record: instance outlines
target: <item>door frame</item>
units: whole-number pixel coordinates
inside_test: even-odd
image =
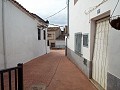
[[[100,20],[102,20],[108,17],[110,17],[110,10],[100,15],[98,15],[98,16],[91,19],[91,23],[90,36],[90,60],[93,62],[94,51],[95,45],[96,29],[96,22]],[[93,72],[92,74],[93,67],[92,69],[93,65],[91,65],[91,78],[90,78],[92,82],[93,82],[95,86],[101,90],[105,90],[92,78]],[[108,70],[107,69],[107,71],[108,71]]]

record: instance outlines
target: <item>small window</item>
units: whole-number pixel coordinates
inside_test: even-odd
[[[46,33],[44,29],[43,33],[44,33],[43,39],[44,38],[45,41],[46,39]]]
[[[51,47],[55,47],[55,43],[51,43]]]
[[[78,0],[74,0],[74,6],[76,4]]]
[[[84,47],[88,47],[88,34],[84,34],[83,37],[83,45]]]
[[[38,27],[38,40],[41,40],[41,31]]]
[[[49,34],[48,33],[48,37],[51,37],[53,35]]]
[[[51,46],[49,44],[49,40],[47,40],[47,46]]]

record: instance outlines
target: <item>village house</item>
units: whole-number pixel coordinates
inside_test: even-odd
[[[48,37],[47,35],[48,39],[48,42],[51,48],[64,48],[65,46],[65,38],[64,33],[65,32],[61,31],[60,27],[48,27],[48,33],[47,31]]]
[[[111,28],[110,21],[111,17],[116,16],[113,18],[118,19],[116,18],[120,17],[120,4],[119,0],[89,0],[91,1],[85,0],[68,0],[68,28],[69,32],[67,38],[66,37],[67,45],[67,49],[66,51],[67,55],[73,63],[75,63],[84,74],[96,85],[99,90],[105,89],[106,90],[120,90],[120,43],[120,31],[115,29],[112,26]],[[115,26],[120,25],[120,19],[119,22],[119,23]]]
[[[43,55],[47,53],[49,53],[49,46],[47,46],[47,28],[48,26],[46,22],[41,18],[38,15],[31,13],[27,10],[21,5],[16,1],[14,0],[0,0],[0,70],[4,68],[14,67],[15,66],[19,63],[25,63],[39,56]]]
[[[58,49],[65,49],[65,31],[61,31],[61,35],[60,33],[59,37],[56,38],[55,48],[56,47]]]

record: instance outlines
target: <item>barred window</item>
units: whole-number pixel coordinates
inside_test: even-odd
[[[88,47],[88,34],[84,34],[83,37],[83,45],[84,47]]]
[[[79,55],[81,55],[81,47],[82,37],[82,33],[80,32],[78,33],[76,33],[75,36],[75,52]]]

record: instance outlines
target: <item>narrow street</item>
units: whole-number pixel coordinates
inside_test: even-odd
[[[25,64],[24,65],[24,90],[97,90],[94,86],[84,75],[75,65],[70,62],[68,58],[64,56],[64,50],[52,50],[50,53],[37,58]]]

